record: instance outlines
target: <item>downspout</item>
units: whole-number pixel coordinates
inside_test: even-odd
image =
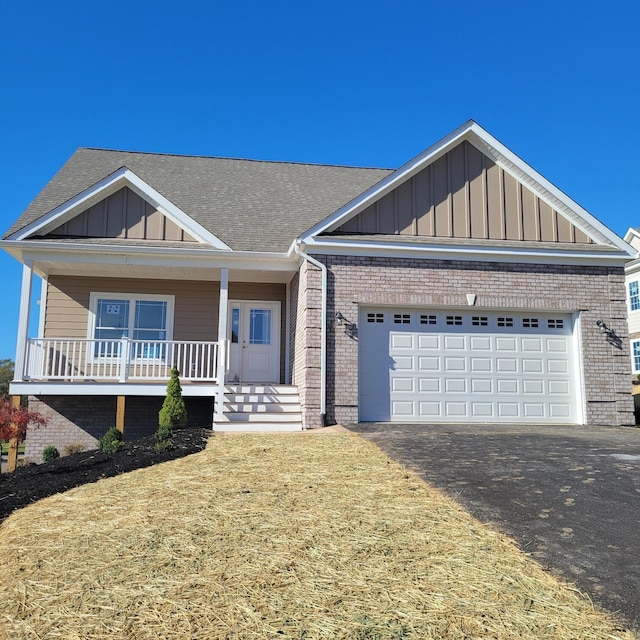
[[[320,402],[321,424],[326,426],[326,385],[327,353],[327,319],[326,315],[327,305],[327,288],[328,278],[326,266],[316,259],[311,257],[299,248],[301,242],[297,238],[293,245],[295,252],[304,259],[321,270],[322,283],[321,290],[321,349],[320,356],[321,358],[320,371],[321,378],[320,383]]]

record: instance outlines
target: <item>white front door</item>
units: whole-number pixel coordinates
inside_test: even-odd
[[[227,375],[227,382],[250,382],[273,383],[279,382],[280,364],[280,302],[244,301],[230,301],[229,306],[228,333],[230,341],[229,371]]]

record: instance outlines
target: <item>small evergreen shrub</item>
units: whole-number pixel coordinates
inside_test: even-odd
[[[60,453],[56,447],[52,445],[48,445],[48,446],[44,448],[42,456],[43,462],[50,462],[60,457]]]
[[[159,425],[156,435],[156,451],[160,452],[169,449],[173,447],[172,437],[174,428],[184,428],[187,423],[187,415],[186,408],[182,394],[179,378],[179,373],[176,367],[172,367],[170,380],[167,386],[167,393],[158,417],[159,421]]]
[[[122,433],[115,427],[111,427],[99,440],[99,449],[104,452],[109,453],[114,453],[122,449],[124,446],[122,439]]]

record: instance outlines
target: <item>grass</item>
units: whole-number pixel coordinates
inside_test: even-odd
[[[373,445],[352,435],[240,435],[212,437],[205,452],[68,491],[16,512],[0,528],[0,542],[6,559],[0,584],[0,636],[8,638],[157,639],[376,638],[600,639],[633,638],[570,586],[559,583],[500,534],[481,525],[451,501],[390,460]]]
[[[8,454],[9,449],[9,445],[8,441],[1,441],[0,439],[0,453],[4,455]],[[18,452],[20,453],[24,453],[25,449],[25,443],[23,442],[18,444]]]

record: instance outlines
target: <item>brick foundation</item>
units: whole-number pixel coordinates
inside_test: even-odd
[[[42,459],[42,452],[46,446],[53,445],[64,455],[66,447],[72,445],[81,447],[85,450],[97,448],[98,440],[109,428],[115,425],[116,403],[116,396],[29,396],[29,408],[44,415],[47,420],[47,426],[37,429],[30,429],[27,435],[25,451],[25,458],[30,461],[39,463]],[[158,429],[158,414],[165,397],[150,397],[126,396],[124,440],[130,440],[151,435]],[[189,427],[212,427],[213,398],[185,397]]]

